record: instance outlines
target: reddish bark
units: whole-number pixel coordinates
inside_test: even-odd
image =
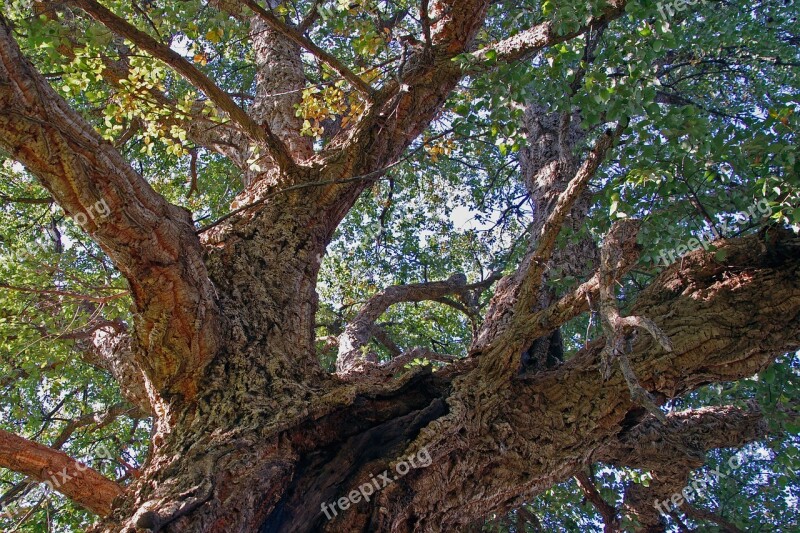
[[[111,511],[114,499],[123,493],[123,489],[118,484],[108,479],[89,467],[71,458],[67,454],[0,430],[0,466],[26,475],[40,482],[47,483],[49,488],[56,490],[87,509],[102,516],[106,515]]]

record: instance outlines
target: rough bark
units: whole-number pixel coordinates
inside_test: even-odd
[[[3,132],[0,145],[35,174],[67,213],[82,222],[83,228],[104,250],[128,280],[136,307],[135,319],[137,363],[148,378],[148,392],[162,423],[170,423],[169,404],[182,398],[191,399],[196,391],[195,374],[211,359],[218,345],[219,328],[214,291],[207,275],[189,212],[168,203],[134,172],[117,151],[97,134],[50,86],[22,55],[5,20],[0,20],[0,128]]]
[[[663,425],[652,416],[645,417],[641,422],[594,452],[591,460],[615,465],[642,469],[651,473],[653,477],[648,486],[633,484],[626,489],[623,507],[629,516],[635,519],[638,531],[653,533],[666,531],[666,524],[663,517],[669,511],[662,502],[669,502],[673,494],[680,494],[686,486],[705,490],[705,483],[690,483],[689,474],[704,464],[706,451],[718,448],[738,447],[764,437],[768,434],[768,427],[757,406],[751,405],[746,408],[739,408],[731,406],[702,408],[681,413],[671,413]],[[725,520],[713,513],[698,511],[688,503],[678,509],[703,520]],[[730,469],[727,464],[718,475],[726,477]],[[736,531],[735,526],[727,525],[727,530]]]
[[[113,500],[121,494],[123,490],[117,483],[104,477],[96,471],[70,457],[64,453],[30,441],[0,429],[0,467],[7,468],[26,475],[37,481],[48,483],[50,488],[57,490],[75,502],[89,510],[102,516],[108,514],[112,508]]]
[[[394,364],[341,378],[323,373],[314,350],[315,287],[321,258],[336,228],[363,189],[379,178],[431,121],[465,73],[452,58],[469,50],[490,3],[478,0],[430,2],[429,45],[413,52],[399,76],[374,93],[361,87],[367,107],[357,123],[341,130],[320,153],[310,154],[306,142],[288,131],[296,125],[270,102],[269,68],[291,70],[293,87],[301,83],[295,45],[310,46],[268,12],[257,13],[277,33],[262,43],[252,35],[264,61],[255,118],[247,115],[152,38],[136,33],[93,1],[74,0],[96,18],[139,44],[205,90],[259,148],[271,152],[281,179],[253,179],[236,200],[241,207],[197,236],[187,213],[165,202],[54,92],[22,56],[4,22],[0,28],[0,145],[35,173],[67,213],[84,213],[101,199],[110,207],[107,217],[91,219],[86,228],[128,279],[135,302],[132,360],[141,373],[158,422],[153,452],[142,472],[95,530],[112,532],[157,531],[434,531],[463,529],[486,514],[510,509],[599,460],[635,430],[645,435],[653,426],[644,410],[632,400],[627,381],[619,371],[604,379],[601,370],[602,337],[555,369],[519,374],[519,362],[527,348],[588,308],[588,299],[600,293],[602,271],[560,299],[540,297],[558,234],[582,194],[619,131],[602,134],[581,165],[541,180],[542,217],[531,252],[511,280],[498,289],[498,302],[469,357],[433,373],[425,368],[402,370],[405,353]],[[648,336],[631,337],[627,359],[641,386],[661,402],[707,383],[748,377],[800,343],[800,238],[773,229],[744,239],[716,243],[728,254],[724,263],[699,250],[663,272],[638,299],[630,314],[649,318],[670,340],[674,350],[666,352]],[[337,501],[409,457],[430,459],[376,491],[373,497],[327,520],[322,505]],[[547,23],[494,46],[502,59],[515,60],[571,37],[554,35]],[[387,307],[383,300],[365,312],[344,351],[369,340],[364,327]],[[580,31],[621,14],[624,6],[616,2]],[[615,277],[629,267],[636,250],[626,251],[612,270]],[[732,411],[699,417],[712,424],[739,416]],[[694,439],[699,448],[717,445],[715,440]],[[270,59],[272,52],[290,62],[282,66]]]

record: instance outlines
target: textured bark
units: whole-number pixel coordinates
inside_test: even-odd
[[[188,212],[168,203],[134,172],[117,151],[97,134],[49,85],[21,54],[5,21],[0,19],[0,128],[3,132],[0,145],[35,174],[67,213],[84,222],[83,227],[111,258],[128,280],[136,307],[136,361],[148,378],[148,392],[156,410],[161,410],[160,422],[169,424],[169,404],[194,396],[196,385],[194,376],[212,357],[217,347],[219,327],[214,294]]]
[[[705,452],[712,449],[738,447],[767,436],[768,426],[757,407],[752,405],[745,409],[730,406],[703,408],[687,412],[670,414],[664,424],[649,416],[596,451],[590,460],[640,469],[653,473],[653,478],[648,486],[633,483],[626,491],[623,506],[627,512],[638,524],[637,530],[656,533],[666,531],[662,513],[657,506],[690,485],[688,474],[705,463]],[[712,513],[699,511],[696,515],[702,519],[724,520]],[[693,512],[688,504],[680,510]],[[727,475],[728,467],[722,475]]]
[[[7,468],[26,475],[35,480],[49,483],[51,488],[60,492],[75,502],[89,510],[100,515],[109,514],[114,499],[122,493],[122,488],[116,483],[106,478],[94,470],[74,460],[64,453],[30,441],[7,432],[0,429],[0,467]]]
[[[268,25],[259,17],[253,16],[250,22],[250,33],[256,60],[256,91],[254,104],[249,113],[260,123],[265,123],[286,145],[295,160],[303,161],[308,159],[313,155],[312,138],[300,135],[303,119],[297,115],[297,107],[302,99],[302,91],[305,87],[306,81],[300,54],[300,48]]]
[[[603,338],[556,369],[518,380],[496,365],[492,352],[522,349],[522,343],[509,338],[478,357],[433,374],[418,369],[398,380],[372,373],[361,381],[340,382],[325,376],[287,379],[297,367],[282,351],[301,356],[284,333],[260,332],[260,338],[225,351],[230,354],[210,368],[201,401],[179,423],[105,530],[118,531],[120,521],[165,531],[361,531],[458,530],[488,512],[509,509],[577,473],[611,449],[616,449],[638,423],[641,432],[657,428],[630,398],[626,382],[618,372],[605,381],[600,372]],[[667,354],[648,337],[638,338],[629,357],[644,387],[660,398],[674,397],[711,381],[740,379],[762,369],[777,355],[797,346],[800,332],[797,237],[783,235],[775,238],[756,236],[721,244],[731,259],[722,265],[710,253],[695,252],[663,273],[634,306],[635,313],[651,317],[672,340],[675,350]],[[433,459],[429,467],[415,469],[377,493],[373,501],[360,503],[327,522],[320,505],[336,501],[424,447]],[[720,411],[695,416],[723,424],[731,413]],[[282,286],[285,302],[296,310],[295,291]],[[699,447],[719,447],[721,440],[695,438]],[[744,324],[752,334],[744,338],[736,333]],[[538,332],[548,325],[530,324]],[[242,317],[257,319],[249,309]]]
[[[438,370],[401,368],[417,351],[400,354],[391,364],[340,377],[322,371],[313,346],[319,264],[336,228],[361,193],[391,166],[434,118],[465,72],[452,58],[470,50],[490,2],[437,0],[425,5],[431,19],[429,44],[413,51],[397,76],[376,92],[360,87],[366,104],[363,116],[314,154],[286,109],[303,83],[298,44],[313,49],[296,31],[261,9],[250,27],[258,63],[257,100],[248,116],[199,71],[95,2],[74,0],[96,18],[175,68],[228,111],[247,145],[237,147],[240,158],[256,148],[272,155],[274,166],[249,180],[231,215],[197,234],[188,214],[163,200],[59,97],[21,55],[6,24],[0,24],[0,145],[36,174],[67,213],[84,213],[101,200],[108,204],[108,216],[91,218],[86,228],[128,279],[136,306],[130,353],[123,339],[95,339],[97,351],[113,373],[135,390],[139,373],[156,417],[155,447],[142,472],[94,530],[107,532],[436,531],[462,530],[486,514],[511,509],[599,460],[614,461],[611,451],[629,446],[631,462],[643,453],[629,440],[634,433],[652,444],[659,429],[632,398],[625,378],[618,370],[604,380],[601,370],[602,337],[563,364],[520,373],[523,352],[587,308],[603,287],[630,267],[639,249],[628,238],[613,269],[596,274],[564,297],[543,291],[552,259],[588,278],[588,252],[556,247],[559,230],[575,231],[588,209],[586,187],[620,130],[601,134],[580,165],[569,157],[579,135],[577,118],[529,115],[541,122],[530,132],[544,143],[530,152],[529,184],[537,202],[535,240],[518,271],[500,285],[487,321],[468,357]],[[641,386],[659,402],[712,382],[747,378],[800,343],[800,238],[772,229],[743,239],[716,243],[728,254],[724,263],[699,250],[663,272],[638,299],[630,314],[651,319],[674,347],[667,353],[647,335],[631,336],[627,359]],[[756,437],[761,425],[736,410],[670,416],[665,431],[682,435],[699,425],[689,442],[701,452],[721,444],[701,428],[744,427],[737,442]],[[493,46],[501,59],[516,60],[622,14],[623,5],[615,1],[602,16],[570,35],[553,35],[548,22]],[[409,457],[424,457],[431,459],[393,480],[371,497],[327,520],[322,506],[339,500]],[[340,340],[345,355],[369,341],[371,324],[398,296],[385,293],[370,303]],[[452,279],[440,286],[414,287],[400,298],[437,298],[464,286],[464,279]],[[671,449],[665,446],[649,455],[663,459],[651,468],[659,473]],[[215,2],[238,17],[249,17],[233,2]],[[646,520],[632,492],[625,507]],[[695,465],[696,452],[682,464]]]
[[[152,413],[152,408],[147,391],[146,377],[136,363],[133,347],[131,346],[132,340],[128,332],[124,330],[118,330],[110,326],[106,326],[97,329],[91,335],[89,342],[79,342],[87,361],[92,364],[109,372],[119,384],[121,392],[129,402],[145,412]]]

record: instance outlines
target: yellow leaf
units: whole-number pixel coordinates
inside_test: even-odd
[[[207,32],[205,36],[206,39],[214,43],[218,43],[223,35],[223,30],[218,28],[219,29],[212,29]]]

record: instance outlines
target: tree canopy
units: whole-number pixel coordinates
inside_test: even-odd
[[[316,282],[315,359],[328,375],[350,368],[341,356],[345,339],[357,360],[396,370],[444,375],[488,350],[484,320],[497,310],[498,280],[528,268],[536,246],[551,237],[544,285],[550,299],[539,311],[580,290],[595,271],[611,275],[610,298],[583,298],[558,326],[567,363],[616,331],[604,312],[613,303],[624,316],[659,308],[651,286],[668,287],[676,268],[713,269],[703,260],[727,265],[719,284],[731,273],[778,264],[765,244],[758,259],[735,246],[800,233],[800,14],[794,0],[740,1],[567,0],[478,2],[342,0],[276,1],[4,0],[2,23],[34,69],[151,188],[154,196],[133,186],[104,203],[113,188],[101,179],[117,161],[100,153],[84,193],[64,191],[46,180],[48,155],[0,141],[0,430],[66,453],[124,487],[136,482],[153,448],[159,415],[125,387],[101,353],[121,332],[153,332],[143,293],[182,292],[182,286],[138,283],[161,257],[140,246],[126,256],[121,244],[139,242],[136,230],[104,241],[103,219],[124,211],[129,229],[162,215],[161,199],[179,208],[162,217],[177,228],[188,220],[203,244],[184,245],[184,234],[164,228],[163,247],[178,249],[188,272],[197,258],[214,265],[215,233],[254,206],[312,196],[333,184],[358,184],[338,194],[354,197],[346,210],[320,206],[319,216],[334,219],[328,245],[310,261],[322,262]],[[798,524],[798,401],[800,397],[800,338],[790,332],[781,352],[739,374],[701,366],[669,396],[645,393],[671,421],[637,418],[636,435],[596,447],[587,467],[530,497],[511,495],[472,525],[485,531],[636,529],[637,514],[626,507],[631,486],[649,487],[658,458],[640,445],[703,419],[709,429],[680,442],[697,444],[686,483],[707,478],[708,486],[663,518],[668,531],[793,531]],[[82,531],[96,520],[97,510],[73,501],[29,472],[0,468],[0,529],[7,531]],[[584,212],[564,211],[555,233],[534,221],[559,210],[552,198],[531,184],[537,153],[548,142],[571,153],[576,172],[586,169]],[[580,269],[553,259],[553,251],[587,243],[600,248],[613,225],[638,220],[637,255],[617,280],[598,254],[585,259]],[[274,31],[299,50],[300,69],[265,62],[260,37]],[[181,358],[152,385],[167,397],[190,390],[181,373],[202,372],[206,365]],[[369,321],[365,305],[387,288],[417,286],[422,293],[377,304]],[[276,176],[302,159],[309,160],[307,181],[285,182]],[[786,288],[785,323],[797,329],[797,285]],[[0,108],[0,135],[9,139],[15,107]],[[454,29],[444,23],[473,8],[486,14]],[[449,45],[454,51],[437,73],[426,61]],[[335,150],[368,136],[371,141],[339,160]],[[204,347],[219,326],[209,318],[198,330]],[[216,282],[188,284],[200,294],[229,290]],[[337,175],[315,175],[312,171],[336,163]],[[365,339],[358,338],[359,319],[369,323]],[[17,83],[2,75],[0,94]],[[181,346],[165,343],[164,352],[181,354]],[[797,240],[790,247],[796,275]],[[658,381],[636,371],[643,384]],[[418,111],[431,119],[405,119]],[[757,350],[742,343],[743,357]],[[566,144],[564,130],[576,131]]]

